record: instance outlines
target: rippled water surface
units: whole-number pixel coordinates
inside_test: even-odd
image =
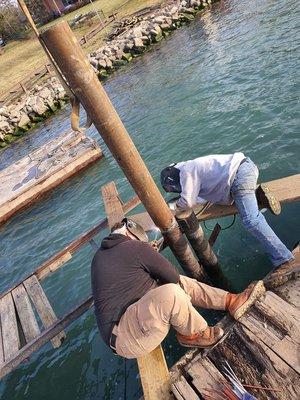
[[[104,86],[157,182],[161,167],[169,163],[193,158],[211,153],[227,153],[242,151],[253,159],[260,168],[260,179],[266,181],[299,172],[299,78],[298,67],[300,37],[296,27],[300,12],[299,0],[276,1],[272,0],[229,0],[217,4],[186,27],[180,29],[139,59],[117,73]],[[101,185],[114,180],[123,199],[128,200],[133,193],[122,173],[99,138],[106,157],[91,168],[60,186],[35,206],[17,215],[0,229],[0,291],[4,290],[27,274],[104,216],[104,209],[99,190]],[[138,399],[141,393],[138,372],[134,361],[128,361],[125,372],[123,360],[113,355],[100,340],[92,312],[88,312],[67,329],[67,342],[59,349],[53,350],[49,344],[45,346],[0,383],[0,397],[5,400],[104,399],[123,399],[126,391],[128,399]],[[232,228],[222,231],[216,245],[216,250],[225,273],[231,280],[236,290],[240,290],[250,281],[263,276],[270,268],[270,264],[257,242],[248,235],[237,221]],[[80,251],[59,271],[44,281],[43,285],[58,315],[63,315],[90,293],[89,269],[93,251],[87,246]],[[69,109],[67,108],[34,131],[29,136],[0,154],[0,168],[6,166],[67,129],[69,125]],[[284,205],[280,218],[266,216],[283,241],[290,247],[299,237],[299,204]],[[171,334],[164,343],[168,364],[172,365],[183,353]],[[224,227],[232,221],[230,217],[220,222]],[[90,136],[99,137],[95,130],[90,130]],[[170,253],[165,254],[175,262]]]

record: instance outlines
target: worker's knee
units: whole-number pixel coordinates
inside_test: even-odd
[[[167,300],[179,298],[187,296],[183,289],[177,284],[170,283],[162,286],[163,288],[163,297]]]

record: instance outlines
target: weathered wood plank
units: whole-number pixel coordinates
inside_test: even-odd
[[[68,251],[67,251],[59,258],[52,261],[51,263],[47,265],[47,267],[37,272],[36,275],[38,279],[42,279],[46,276],[60,268],[60,267],[72,258],[72,254]]]
[[[110,228],[116,224],[118,222],[124,218],[124,211],[114,182],[110,182],[101,188],[105,209],[108,221],[108,224]]]
[[[293,340],[288,333],[288,327],[285,328],[278,323],[278,318],[274,322],[267,314],[265,315],[260,312],[258,313],[252,309],[238,321],[253,333],[257,339],[261,341],[280,357],[297,372],[300,373],[299,344],[299,334],[293,332]],[[295,342],[294,338],[297,334],[298,337]]]
[[[184,377],[185,376],[181,376],[180,379],[173,383],[172,384],[172,392],[177,400],[200,400],[200,397],[199,397],[188,383]]]
[[[208,356],[218,368],[222,368],[225,362],[228,362],[240,381],[244,384],[256,386],[268,387],[277,391],[273,391],[249,389],[247,390],[261,400],[297,400],[300,388],[300,383],[298,374],[253,333],[245,327],[237,323],[226,340],[209,352]],[[281,389],[281,391],[276,390]]]
[[[23,285],[21,284],[12,291],[12,294],[20,322],[22,327],[26,342],[26,344],[38,336],[40,332],[28,295]]]
[[[53,324],[57,319],[57,318],[40,284],[35,275],[33,275],[24,281],[24,285],[26,290],[30,297],[34,305],[45,328],[47,328]],[[53,347],[59,347],[62,343],[65,338],[65,334],[63,331],[51,340]]]
[[[300,174],[299,174],[267,182],[266,183],[272,191],[276,197],[281,203],[285,203],[295,201],[299,201],[300,197]],[[220,217],[232,215],[237,213],[237,208],[233,205],[229,206],[213,205],[199,215],[197,217],[199,221],[214,219]],[[194,211],[197,213],[197,210]]]
[[[13,301],[12,296],[9,292],[6,296],[0,299],[0,311],[2,334],[4,360],[6,361],[13,357],[18,351],[20,346],[20,342],[16,317],[14,304]]]
[[[13,358],[3,364],[0,368],[0,380],[7,374],[17,367],[20,363],[27,359],[31,354],[45,344],[60,332],[71,323],[78,318],[92,306],[93,300],[92,295],[83,302],[77,306],[69,313],[62,318],[58,320],[49,328],[41,332],[40,336],[31,342],[27,344],[18,351]]]
[[[257,300],[255,304],[255,308],[262,314],[267,321],[271,323],[283,332],[290,336],[295,342],[300,344],[300,310],[286,302],[274,293],[269,290],[264,297]]]
[[[143,390],[145,400],[155,400],[159,399],[170,400],[173,398],[171,394],[171,386],[169,374],[163,351],[161,346],[159,346],[149,354],[143,357],[137,359]]]
[[[186,366],[186,371],[192,379],[193,384],[197,389],[200,394],[205,393],[210,390],[218,390],[220,382],[224,380],[224,376],[220,372],[207,357],[203,358],[199,357],[197,358],[197,362],[195,362],[190,366]]]
[[[298,280],[292,280],[281,286],[275,289],[273,289],[275,293],[288,303],[294,306],[299,309],[300,309],[300,279],[296,279]]]

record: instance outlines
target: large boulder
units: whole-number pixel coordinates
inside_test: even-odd
[[[28,106],[29,104],[34,112],[40,116],[42,116],[47,110],[48,109],[44,102],[40,97],[36,96],[31,96]]]
[[[22,113],[20,117],[20,119],[18,123],[18,128],[25,129],[27,128],[27,126],[30,122],[30,120],[27,114],[23,113]]]
[[[9,124],[8,121],[4,120],[0,120],[0,133],[1,131],[2,135],[5,134],[9,134],[13,132],[13,128],[12,125]]]
[[[52,96],[51,90],[50,92],[49,88],[46,87],[44,88],[39,92],[39,96],[43,99],[50,99],[48,98]]]

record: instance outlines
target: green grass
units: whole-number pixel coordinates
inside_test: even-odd
[[[0,57],[0,68],[1,72],[0,87],[0,93],[9,89],[27,76],[40,66],[47,63],[47,58],[38,40],[32,34],[30,38],[26,40],[9,42],[4,48],[4,52]],[[106,16],[114,12],[118,12],[116,19],[120,19],[137,11],[149,6],[161,4],[164,0],[131,0],[124,5],[125,0],[98,0],[93,3],[97,11],[102,9]],[[111,25],[93,37],[88,43],[83,46],[85,52],[89,52],[100,47],[111,28]],[[41,31],[53,25],[61,20],[69,21],[74,18],[76,14],[86,13],[94,9],[91,3],[64,16],[40,28]],[[75,35],[79,39],[97,25],[99,21],[97,17],[93,17],[93,26],[86,25],[74,30]]]

